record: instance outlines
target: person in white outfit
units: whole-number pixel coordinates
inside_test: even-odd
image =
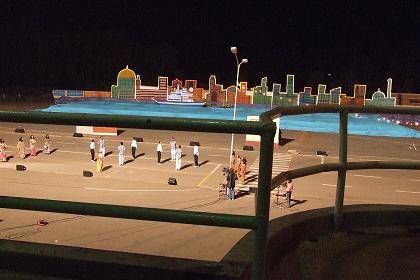
[[[163,148],[161,142],[162,141],[158,141],[157,148],[156,147],[157,155],[157,164],[161,164],[161,158],[163,150]]]
[[[175,160],[176,158],[176,142],[173,136],[171,139],[170,145],[171,153],[171,160]]]
[[[121,143],[120,141],[120,145],[118,147],[118,156],[119,164],[121,167],[124,163],[124,158],[125,148],[122,141]]]
[[[176,169],[178,172],[181,168],[181,164],[182,152],[181,145],[178,145],[178,149],[177,147],[175,156],[176,160]]]
[[[102,136],[100,136],[99,141],[99,153],[102,153],[104,157],[105,155],[105,141]]]
[[[136,158],[137,142],[136,138],[134,136],[133,139],[131,143],[131,148],[132,158],[134,159]]]
[[[195,167],[199,167],[199,161],[198,163],[199,155],[199,149],[197,143],[195,143],[194,146],[194,151],[193,149],[194,157],[194,165]]]
[[[90,148],[91,157],[91,161],[94,161],[95,159],[95,144],[94,140],[92,140],[89,146]]]

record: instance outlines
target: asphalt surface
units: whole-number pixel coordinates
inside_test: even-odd
[[[89,144],[92,139],[98,140],[99,136],[71,137],[76,128],[69,126],[60,126],[24,124],[25,134],[14,133],[17,123],[0,123],[1,136],[9,147],[8,156],[15,156],[5,163],[0,163],[0,195],[149,207],[250,215],[254,214],[254,195],[246,192],[241,193],[233,202],[218,197],[218,186],[224,179],[222,169],[229,163],[230,134],[221,134],[127,129],[119,136],[105,136],[107,153],[112,152],[105,157],[105,170],[101,173],[95,173],[95,163],[90,161]],[[130,252],[185,258],[219,261],[238,240],[243,237],[247,230],[106,218],[4,209],[0,209],[0,238]],[[401,170],[366,170],[347,172],[345,204],[378,203],[420,205],[420,172]],[[281,171],[320,163],[321,159],[315,155],[317,149],[329,152],[324,162],[336,162],[338,158],[338,135],[306,132],[282,131],[285,145],[275,149],[273,175]],[[420,139],[349,136],[348,161],[381,160],[420,161],[420,152],[409,149],[411,142],[420,145]],[[285,209],[274,204],[270,207],[270,219],[304,210],[334,205],[335,196],[336,172],[329,172],[295,180],[294,202],[291,208]],[[50,135],[54,152],[49,155],[39,154],[35,157],[17,158],[14,152],[18,138],[23,137],[28,148],[29,135],[36,135],[38,150],[42,149],[45,132]],[[250,171],[247,185],[256,184],[258,164],[258,146],[256,151],[242,151],[245,135],[235,135],[235,148],[241,156],[247,157]],[[172,136],[183,146],[182,171],[175,171],[175,162],[169,160],[169,141]],[[133,136],[143,137],[145,142],[139,144],[138,157],[131,162],[129,147]],[[193,148],[188,145],[190,141],[200,141],[200,168],[193,168]],[[118,167],[116,149],[121,140],[126,146],[126,164]],[[156,145],[159,140],[164,144],[163,165],[156,165]],[[168,177],[177,177],[178,185],[173,187],[167,184]],[[15,170],[15,164],[23,164],[28,168],[23,173]],[[94,174],[93,178],[82,177],[83,170],[91,170]],[[41,218],[49,221],[47,226],[36,225]]]

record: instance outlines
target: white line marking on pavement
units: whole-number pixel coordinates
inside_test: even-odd
[[[364,175],[355,174],[351,176],[361,177],[372,178],[374,178],[378,179],[383,178],[378,176]]]
[[[73,145],[77,143],[64,142],[60,142],[56,141],[53,143],[62,144],[66,144]]]
[[[94,190],[103,191],[122,192],[184,192],[200,190],[200,188],[189,189],[181,190],[173,190],[175,189],[167,190],[140,190],[130,189],[132,190],[127,189],[117,190],[118,189],[100,188],[83,188],[86,190]]]
[[[416,194],[420,194],[420,192],[405,191],[401,190],[395,190],[395,192],[406,193]]]
[[[409,181],[420,182],[420,179],[409,179]]]
[[[207,154],[210,156],[223,157],[229,157],[227,155],[223,155],[213,154]]]
[[[221,166],[221,164],[217,164],[217,165],[206,177],[202,179],[197,186],[200,187],[208,178],[210,176]]]
[[[338,185],[334,184],[322,184],[320,185],[327,186],[331,186],[335,187]],[[347,188],[351,188],[353,186],[346,185],[345,187]]]

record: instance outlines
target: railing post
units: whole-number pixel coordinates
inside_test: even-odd
[[[272,172],[273,153],[274,135],[274,129],[271,134],[267,133],[261,136],[260,156],[259,167],[258,189],[256,195],[256,218],[257,226],[254,232],[254,253],[251,275],[252,280],[264,279],[266,247],[267,235],[269,216],[270,195],[271,189],[270,191]]]
[[[342,225],[343,210],[344,198],[345,187],[346,177],[347,154],[348,134],[348,111],[340,111],[340,125],[339,148],[339,164],[340,166],[338,172],[337,184],[336,195],[335,207],[334,212],[334,226],[336,230],[340,229]]]

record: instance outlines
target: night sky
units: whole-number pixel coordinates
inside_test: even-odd
[[[127,65],[139,75],[144,85],[157,85],[157,75],[167,76],[171,79],[198,79],[200,87],[208,88],[208,75],[215,74],[219,82],[226,87],[234,83],[236,76],[236,61],[230,51],[231,46],[238,47],[239,59],[248,58],[249,62],[241,67],[240,80],[247,81],[250,88],[259,84],[262,77],[267,76],[270,91],[273,82],[282,84],[283,91],[287,74],[295,74],[295,92],[302,91],[304,86],[312,86],[314,94],[318,83],[327,83],[328,87],[342,86],[345,94],[352,94],[354,83],[368,84],[367,90],[370,95],[379,87],[385,92],[387,78],[393,78],[393,92],[420,92],[420,1],[111,1],[28,1],[0,0],[0,88],[25,87],[43,89],[67,89],[110,90],[111,84],[115,84],[117,72]]]

